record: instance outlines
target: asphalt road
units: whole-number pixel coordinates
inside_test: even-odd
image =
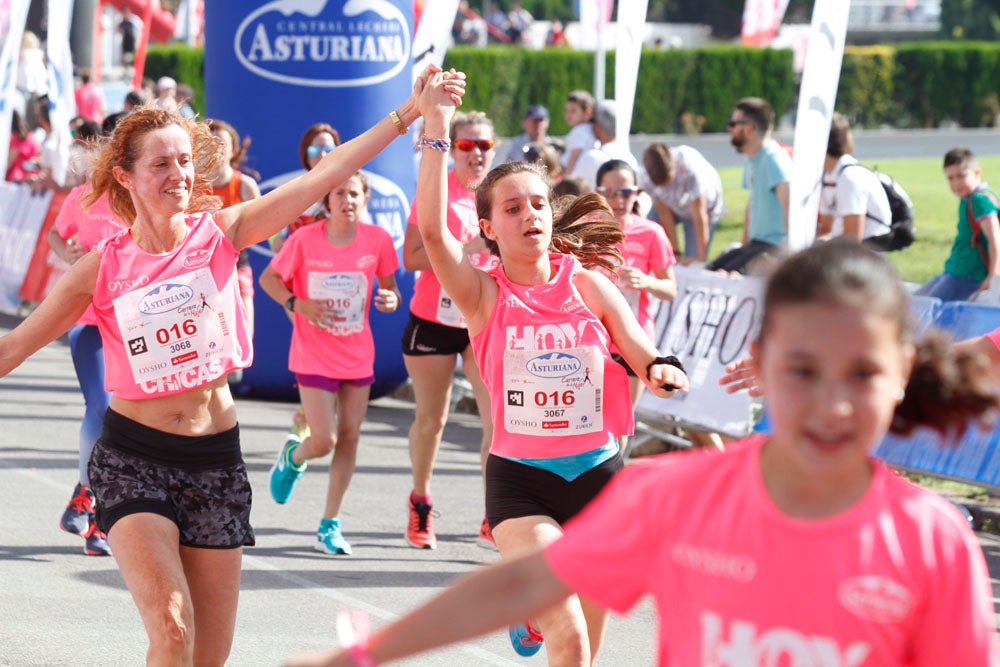
[[[431,595],[455,578],[497,558],[497,552],[478,546],[475,537],[483,511],[478,462],[478,419],[467,415],[454,416],[445,432],[434,485],[439,549],[420,552],[404,544],[405,499],[410,487],[406,435],[412,412],[411,404],[391,398],[372,402],[364,428],[358,466],[341,519],[355,552],[351,558],[326,556],[313,551],[312,543],[325,496],[326,468],[323,461],[310,467],[287,506],[276,505],[267,494],[267,474],[291,418],[291,404],[239,399],[242,445],[256,495],[252,517],[258,545],[245,551],[239,617],[230,665],[276,665],[286,656],[333,645],[335,612],[344,608],[367,610],[376,625],[388,621]],[[8,518],[0,541],[0,579],[5,583],[0,608],[0,665],[126,665],[143,663],[146,643],[143,628],[112,558],[84,556],[82,538],[61,532],[56,525],[77,477],[77,430],[83,407],[66,344],[57,340],[0,382],[0,487]],[[616,667],[654,664],[655,615],[646,602],[626,619],[613,619],[599,663]],[[496,633],[478,640],[402,663],[422,666],[509,665],[527,664],[513,653],[504,634]],[[995,596],[1000,592],[1000,538],[984,534],[979,536],[990,565]],[[0,335],[9,330],[14,318],[0,316]],[[529,662],[544,665],[539,655]]]

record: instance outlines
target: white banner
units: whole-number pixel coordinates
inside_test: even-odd
[[[612,11],[613,0],[578,0],[579,24],[579,43],[573,46],[582,50],[593,50],[598,49],[600,42],[600,35],[609,23]]]
[[[762,314],[763,280],[758,278],[735,277],[677,265],[675,269],[679,291],[673,302],[663,302],[657,317],[655,341],[661,354],[678,356],[689,376],[690,390],[687,394],[679,393],[671,399],[661,399],[646,391],[637,405],[640,419],[643,411],[660,415],[671,415],[689,424],[731,436],[742,436],[749,432],[754,402],[745,392],[728,395],[718,383],[726,364],[749,354],[749,345],[758,333]]]
[[[412,77],[414,82],[427,65],[433,63],[440,67],[442,65],[451,35],[451,30],[458,12],[459,0],[427,0],[414,36],[412,50],[412,58],[413,62]]]
[[[843,0],[817,0],[814,7],[804,68],[800,88],[793,147],[794,171],[790,187],[788,247],[794,251],[811,245],[815,237],[823,166],[841,69],[850,3]]]
[[[12,0],[9,5],[9,13],[6,34],[0,35],[3,39],[3,46],[0,50],[0,148],[0,176],[6,175],[8,163],[13,106],[15,97],[20,95],[16,90],[17,63],[25,22],[30,0]]]
[[[17,313],[21,305],[20,290],[31,261],[46,214],[53,195],[52,191],[34,193],[28,185],[0,182],[0,312]]]
[[[69,123],[76,114],[72,57],[69,40],[73,9],[73,0],[48,0],[48,20],[47,51],[49,78],[49,119],[56,140],[46,138],[45,147],[48,152],[52,177],[60,185],[65,185],[72,141]]]
[[[743,45],[765,47],[771,44],[777,34],[790,0],[746,0],[742,21],[741,40]],[[837,0],[845,5],[849,5],[849,0]]]
[[[638,73],[640,62],[642,45],[646,30],[646,19],[648,0],[633,0],[629,2],[618,2],[615,70],[616,138],[627,146],[633,112]]]

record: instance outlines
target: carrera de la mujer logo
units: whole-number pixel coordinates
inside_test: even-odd
[[[234,39],[234,49],[239,60],[247,69],[263,77],[290,84],[319,87],[350,87],[371,85],[391,79],[410,64],[411,28],[400,9],[386,0],[274,0],[253,11],[239,24]]]

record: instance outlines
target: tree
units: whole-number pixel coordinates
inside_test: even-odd
[[[946,38],[967,39],[994,40],[1000,37],[1000,0],[941,0],[941,26],[942,36]]]

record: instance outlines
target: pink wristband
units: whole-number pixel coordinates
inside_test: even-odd
[[[351,644],[346,649],[347,654],[350,658],[354,667],[378,667],[377,663],[372,657],[368,650],[367,641]]]

